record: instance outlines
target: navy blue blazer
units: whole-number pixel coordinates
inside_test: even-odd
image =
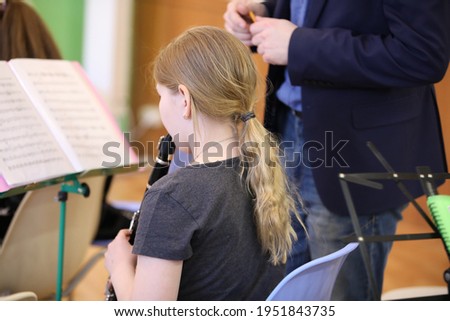
[[[338,173],[387,172],[365,144],[372,141],[397,172],[416,172],[416,166],[429,166],[433,172],[447,172],[438,111],[433,84],[443,78],[449,62],[450,50],[450,0],[310,0],[304,27],[295,30],[290,41],[288,57],[288,70],[291,82],[302,87],[305,150],[310,160],[319,194],[325,206],[336,213],[348,214],[339,181]],[[384,187],[381,191],[351,183],[352,196],[359,214],[369,214],[398,206],[408,201],[392,182],[382,181]],[[275,88],[266,101],[265,126],[277,134],[277,112],[281,103],[274,94],[283,81],[285,66],[270,66],[268,78]],[[290,0],[265,2],[271,16],[286,19],[290,18]],[[408,189],[415,198],[423,193],[419,183],[408,182]]]

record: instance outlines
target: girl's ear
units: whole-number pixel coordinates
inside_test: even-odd
[[[185,85],[180,84],[178,87],[178,91],[184,100],[184,109],[183,116],[186,120],[187,119],[191,118],[192,113],[191,106],[191,100],[189,91]]]

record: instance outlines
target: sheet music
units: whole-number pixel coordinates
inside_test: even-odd
[[[88,169],[101,168],[103,161],[109,162],[113,160],[105,154],[103,149],[105,144],[112,141],[120,143],[122,147],[113,150],[118,153],[124,151],[122,134],[110,117],[105,112],[101,103],[94,94],[86,81],[72,62],[59,60],[39,60],[37,64],[35,59],[15,59],[10,62],[14,71],[21,77],[18,77],[36,106],[41,113],[75,167],[79,171]],[[122,153],[121,157],[122,163],[124,158]]]
[[[62,175],[75,171],[45,124],[43,120],[23,91],[13,73],[6,62],[2,61],[0,65],[0,161],[1,174],[9,186],[14,186],[20,183],[29,183]]]

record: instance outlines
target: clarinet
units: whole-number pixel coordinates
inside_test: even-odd
[[[153,169],[150,175],[145,191],[146,192],[155,182],[168,173],[171,160],[173,154],[175,150],[175,145],[172,141],[172,137],[168,134],[165,136],[161,136],[159,140],[158,147],[158,155],[155,160],[155,164]],[[133,246],[135,237],[140,213],[140,209],[133,213],[129,228],[130,234],[129,242]],[[110,276],[107,281],[105,292],[105,301],[118,301],[110,278]]]

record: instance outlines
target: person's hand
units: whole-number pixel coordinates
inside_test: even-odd
[[[130,232],[128,229],[121,229],[118,233],[114,240],[108,245],[107,250],[105,254],[105,266],[109,273],[112,274],[114,270],[127,265],[135,267],[136,263],[137,256],[132,254],[132,246],[129,242]]]
[[[249,31],[249,27],[251,23],[249,20],[249,12],[253,11],[255,15],[259,16],[263,16],[267,15],[265,6],[260,3],[249,0],[233,0],[228,3],[226,11],[223,16],[225,22],[224,26],[226,30],[242,41],[245,45],[250,46],[252,45],[252,36]]]
[[[257,51],[262,57],[265,62],[275,65],[287,65],[288,61],[288,52],[290,39],[294,30],[298,27],[288,20],[280,19],[257,17],[256,22],[250,25],[250,32],[252,36],[251,43],[257,47]]]

